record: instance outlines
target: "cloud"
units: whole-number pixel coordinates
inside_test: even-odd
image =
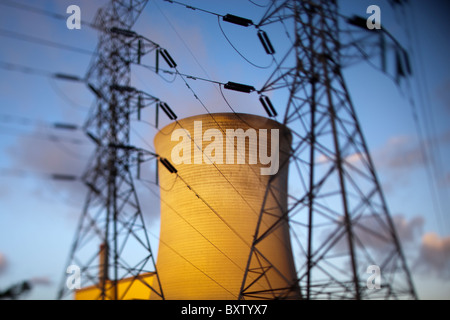
[[[448,130],[435,137],[430,137],[421,143],[415,138],[405,135],[400,135],[391,137],[384,146],[372,152],[374,160],[377,165],[377,167],[391,169],[409,169],[421,166],[431,161],[435,161],[434,157],[428,158],[421,149],[429,149],[433,151],[434,146],[438,144],[445,145],[450,143],[450,130]]]
[[[422,231],[423,226],[425,222],[424,217],[414,217],[409,221],[402,215],[394,215],[392,219],[396,229],[397,235],[401,243],[410,243],[414,242]]]
[[[444,106],[448,113],[449,111],[450,113],[450,81],[448,80],[442,84],[436,91],[436,94],[439,99],[440,99]]]
[[[31,284],[36,285],[49,286],[53,284],[49,277],[42,276],[44,277],[35,277],[30,280]]]
[[[450,280],[450,236],[442,237],[433,232],[423,233],[424,218],[419,216],[411,219],[407,219],[402,215],[393,215],[392,219],[397,235],[406,257],[412,262],[411,265],[412,271],[418,274],[431,275],[439,279]],[[386,222],[374,215],[363,217],[353,224],[353,230],[356,249],[363,248],[372,252],[375,261],[381,260],[388,251],[392,248],[393,242],[391,236],[389,235],[390,229],[386,227]],[[338,240],[333,248],[335,252],[348,252],[347,236],[344,236]],[[326,229],[321,236],[323,240],[332,235],[335,230]]]
[[[89,145],[89,140],[81,137],[74,137],[70,139],[78,139],[86,143],[79,144],[75,143],[65,142],[65,140],[56,141],[50,141],[30,138],[30,136],[20,136],[15,144],[7,149],[7,155],[11,158],[14,165],[14,169],[29,173],[30,176],[43,177],[53,174],[63,174],[72,175],[81,178],[87,168],[90,156],[94,151],[93,147]],[[59,181],[45,178],[36,180],[36,185],[32,192],[37,197],[45,201],[62,201],[72,208],[77,209],[77,216],[81,213],[88,190],[87,186],[81,181]],[[155,205],[155,201],[159,202],[143,185],[135,180],[134,183],[136,188],[142,211],[145,217],[151,220],[159,217],[159,207]],[[141,166],[141,175],[142,179],[155,181],[155,166],[153,161],[143,163]],[[48,136],[49,132],[38,128],[31,135],[37,137]],[[136,169],[134,166],[130,169],[133,176],[136,177]]]
[[[450,236],[445,237],[441,237],[435,233],[430,232],[423,235],[421,243],[419,256],[415,266],[415,270],[426,274],[432,274],[442,278],[450,279]]]
[[[10,158],[13,165],[13,169],[25,172],[36,178],[44,178],[39,180],[39,186],[35,188],[35,195],[47,196],[54,199],[59,197],[70,198],[70,202],[74,204],[81,202],[86,193],[86,187],[82,184],[78,182],[64,182],[48,179],[51,174],[63,174],[81,177],[87,162],[90,149],[88,140],[80,136],[63,136],[52,131],[38,127],[27,136],[21,136],[16,140],[15,144],[10,146],[6,149],[6,153]],[[81,143],[70,143],[66,138]],[[59,136],[51,140],[46,139],[46,138]]]
[[[443,179],[442,184],[444,187],[450,186],[450,172],[447,172],[444,177],[444,181]]]
[[[356,247],[363,247],[367,249],[373,249],[375,253],[383,253],[387,247],[391,246],[393,243],[391,232],[387,219],[381,215],[370,215],[362,217],[353,223],[352,228],[354,236]],[[409,220],[402,215],[393,215],[392,220],[396,233],[401,244],[406,245],[412,244],[421,234],[424,223],[424,219],[421,217],[415,217]],[[343,236],[335,245],[334,249],[338,251],[347,250],[347,237]],[[330,234],[334,232],[334,229],[327,229],[322,235],[323,239],[327,238]]]
[[[374,214],[359,221],[355,226],[354,231],[356,236],[362,245],[378,250],[381,250],[392,243],[392,238],[390,234],[390,228],[388,227],[388,223],[386,219],[382,217],[377,217]],[[408,220],[402,215],[395,215],[391,217],[399,240],[402,245],[406,245],[411,243],[416,239],[417,239],[421,232],[424,224],[424,219],[421,217],[416,217]],[[383,240],[366,231],[368,229],[373,230],[383,238]],[[380,221],[381,218],[384,221]]]
[[[425,163],[420,147],[410,136],[394,136],[388,140],[385,146],[373,152],[374,160],[379,167],[393,169],[403,169],[415,167]]]
[[[371,152],[375,167],[381,174],[383,187],[385,191],[391,192],[397,189],[400,185],[406,186],[410,184],[413,170],[425,170],[427,166],[440,168],[441,166],[439,154],[440,150],[436,147],[447,148],[450,146],[450,130],[447,130],[434,137],[430,137],[420,143],[416,137],[405,135],[399,135],[391,137],[384,145],[376,149]],[[440,175],[435,177],[439,186],[444,187],[448,186],[450,182],[448,175],[441,171]]]
[[[354,153],[349,155],[344,158],[344,161],[348,163],[348,164],[355,165],[361,164],[365,159],[365,153]],[[314,160],[319,164],[324,164],[330,162],[331,159],[327,156],[323,154],[321,154]]]
[[[6,271],[8,263],[7,262],[6,258],[4,254],[0,253],[0,275]]]
[[[1,185],[0,186],[0,200],[1,198],[5,198],[10,194],[10,190],[9,187],[3,184]]]

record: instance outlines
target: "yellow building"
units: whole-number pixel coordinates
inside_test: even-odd
[[[161,202],[161,225],[159,249],[156,264],[165,299],[171,300],[198,299],[215,300],[233,300],[238,298],[253,239],[269,181],[272,180],[265,204],[266,213],[261,225],[262,230],[272,224],[287,208],[287,192],[288,164],[284,165],[290,152],[291,135],[289,130],[275,121],[255,115],[222,113],[190,117],[168,125],[157,134],[154,142],[156,151],[161,159],[167,159],[176,169],[177,173],[171,173],[163,164],[159,163],[159,178]],[[289,236],[288,223],[283,223],[258,246],[261,254],[273,264],[273,268],[267,271],[265,281],[258,281],[254,290],[263,292],[270,289],[279,289],[288,298],[298,298],[299,292],[292,289],[296,276]],[[122,297],[145,299],[149,297],[139,295],[146,281],[152,282],[151,275],[144,276],[144,281],[136,281],[130,288],[130,279],[123,280],[118,286],[119,293],[128,292]],[[84,288],[77,292],[76,299],[89,299],[99,294],[99,288]],[[250,282],[259,275],[251,271],[248,275]],[[250,268],[257,267],[253,263]],[[148,289],[143,291],[148,295]]]

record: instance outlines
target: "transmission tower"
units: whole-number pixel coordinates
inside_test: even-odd
[[[130,169],[141,159],[142,153],[130,145],[130,115],[138,110],[143,102],[140,95],[129,87],[130,81],[130,63],[136,59],[135,41],[127,41],[134,36],[122,31],[130,29],[147,3],[146,0],[121,1],[111,0],[106,6],[100,9],[96,17],[95,25],[101,30],[96,56],[86,78],[89,83],[89,87],[96,96],[96,107],[87,120],[85,130],[96,144],[95,154],[82,179],[88,188],[87,197],[71,251],[68,265],[77,265],[81,270],[82,288],[93,286],[98,288],[98,299],[123,299],[134,282],[139,282],[148,289],[148,294],[164,299],[141,209]],[[74,293],[66,285],[67,273],[59,291],[59,299]],[[124,288],[119,291],[117,287],[118,282],[124,278],[131,279]],[[143,275],[153,276],[153,282],[144,281]]]
[[[290,185],[302,190],[290,191],[288,209],[270,226],[261,222],[273,215],[274,208],[262,206],[240,293],[239,298],[280,299],[287,298],[292,291],[299,290],[302,299],[380,299],[417,298],[408,267],[367,146],[342,74],[343,52],[350,47],[339,41],[345,38],[340,27],[341,16],[338,11],[337,1],[319,0],[302,1],[286,0],[272,2],[257,28],[282,21],[295,28],[291,48],[259,92],[275,92],[282,89],[289,91],[283,123],[292,130],[293,140],[290,162],[282,165],[290,165]],[[259,249],[269,234],[285,223],[290,224],[298,277],[281,288],[274,288],[262,292],[256,290],[258,282],[267,282],[269,273],[276,272],[272,263],[262,255]],[[373,36],[378,31],[370,31],[365,27],[366,20],[357,17],[344,22],[367,29]],[[381,281],[376,286],[370,265],[378,269]],[[354,54],[366,58],[360,45]],[[266,198],[272,197],[272,187],[269,183],[266,193]],[[256,280],[250,280],[249,273],[257,275]],[[398,73],[403,70],[401,63],[397,68]]]

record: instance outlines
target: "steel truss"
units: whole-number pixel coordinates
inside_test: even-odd
[[[292,47],[269,78],[261,92],[287,90],[289,95],[285,111],[284,122],[292,131],[293,141],[290,157],[290,187],[295,186],[296,190],[289,193],[288,209],[283,212],[276,221],[268,225],[263,222],[269,217],[273,217],[273,209],[262,205],[239,297],[241,299],[289,299],[296,291],[302,299],[384,299],[417,298],[408,267],[367,146],[342,74],[343,55],[354,42],[347,45],[340,41],[342,33],[339,27],[340,18],[336,1],[321,0],[301,1],[287,0],[283,1],[273,1],[257,28],[281,21],[290,21],[295,28]],[[289,224],[297,270],[298,279],[286,280],[285,286],[260,292],[256,289],[259,282],[268,283],[270,277],[276,270],[271,262],[262,255],[260,248],[269,234],[284,224]],[[373,287],[374,283],[367,267],[377,265],[381,273],[381,285],[379,289]],[[367,59],[360,46],[352,54],[352,58]],[[271,196],[272,187],[269,183],[266,193],[266,198]],[[249,273],[257,274],[256,280],[250,281]]]
[[[78,265],[81,270],[81,288],[93,287],[98,289],[98,299],[116,300],[125,298],[132,285],[139,282],[148,289],[148,295],[160,299],[164,298],[148,236],[133,180],[131,170],[143,156],[136,149],[130,146],[130,115],[147,102],[152,103],[155,99],[145,99],[129,88],[131,71],[130,64],[137,57],[136,42],[129,40],[129,35],[114,32],[114,28],[122,30],[130,30],[146,4],[148,0],[136,0],[126,1],[112,0],[98,11],[95,24],[101,31],[97,50],[98,54],[92,64],[86,77],[90,88],[97,98],[95,109],[86,121],[85,130],[97,145],[94,156],[83,176],[83,180],[88,188],[88,192],[71,251],[68,265]],[[63,280],[58,297],[63,298],[72,293]],[[130,280],[118,291],[118,282],[126,278]],[[152,281],[145,281],[143,275],[152,276]]]

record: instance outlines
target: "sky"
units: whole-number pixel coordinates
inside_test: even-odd
[[[92,142],[81,132],[58,130],[51,127],[56,122],[83,125],[95,97],[83,84],[53,79],[45,74],[60,73],[85,76],[97,45],[98,33],[83,23],[80,30],[69,30],[64,20],[10,6],[10,1],[0,0],[0,225],[0,290],[28,279],[35,284],[25,299],[54,299],[65,269],[68,255],[87,190],[80,182],[55,181],[49,178],[54,173],[81,176],[94,149]],[[450,155],[450,64],[447,56],[450,46],[446,32],[448,1],[411,1],[402,9],[393,10],[387,1],[339,0],[341,14],[367,17],[366,8],[373,3],[381,8],[382,24],[409,52],[413,69],[412,78],[399,84],[364,61],[344,68],[344,76],[391,212],[405,250],[418,294],[420,299],[450,299],[450,166],[447,160]],[[262,67],[270,66],[271,61],[261,48],[254,28],[244,28],[224,23],[218,24],[216,16],[159,0],[150,0],[132,29],[168,50],[182,73],[221,82],[235,81],[260,87],[271,69],[255,67],[240,56],[230,45],[221,32],[220,27],[240,53],[253,64]],[[150,69],[140,66],[132,66],[132,85],[168,103],[180,118],[205,113],[204,109],[181,79],[165,73],[156,74]],[[259,21],[269,0],[234,0],[226,1],[186,0],[190,5],[221,14],[228,13]],[[71,5],[80,6],[82,22],[93,21],[98,8],[106,4],[106,0],[41,0],[32,2],[20,0],[14,3],[25,4],[67,17],[66,8]],[[160,201],[148,191],[148,184],[138,181],[136,185],[150,233],[153,248],[158,249],[159,212],[153,206]],[[132,119],[131,144],[151,150],[155,133],[153,110],[143,110],[142,122]],[[230,112],[216,87],[207,81],[193,80],[188,83],[211,112]],[[226,92],[227,99],[237,112],[266,115],[255,96]],[[268,35],[281,53],[286,45],[283,27],[274,26]],[[154,67],[154,57],[143,57],[143,64]],[[153,168],[145,168],[144,174],[151,181]],[[168,119],[160,118],[160,128],[169,123]]]

